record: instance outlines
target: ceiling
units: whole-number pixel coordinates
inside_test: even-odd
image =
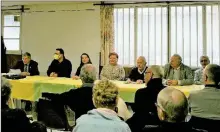
[[[63,2],[60,0],[46,0],[48,1],[42,0],[37,0],[39,1],[33,0],[22,0],[24,1],[18,0],[2,0],[1,3],[2,1],[1,5],[4,6],[22,5],[26,5],[41,4],[52,4],[67,3],[74,2],[78,3],[87,2],[92,2],[96,3],[101,1],[105,1],[105,3],[126,3],[143,2],[151,2],[168,1],[196,1],[194,0],[65,0],[65,2]],[[208,1],[206,0],[195,0],[198,1]],[[220,0],[211,0],[214,1],[220,1]]]

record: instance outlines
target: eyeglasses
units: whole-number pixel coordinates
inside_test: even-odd
[[[163,111],[165,112],[165,110],[162,106],[157,103],[155,103],[155,106],[159,108]]]
[[[207,62],[209,60],[200,60],[200,62]]]

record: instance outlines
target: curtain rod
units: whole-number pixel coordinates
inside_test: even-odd
[[[208,2],[220,2],[218,1],[159,1],[145,2],[141,2],[127,3],[106,3],[102,1],[101,3],[97,4],[93,4],[94,6],[107,5],[120,5],[135,4],[149,4],[153,3],[151,4],[156,3],[161,3],[165,4],[176,3],[188,3],[186,2],[190,3],[189,2],[195,3]]]
[[[19,11],[24,12],[26,10],[30,10],[30,8],[24,8],[24,5],[21,5],[21,8],[16,8],[18,9],[14,8],[16,9],[2,9],[2,11],[6,11],[15,10],[21,10]]]

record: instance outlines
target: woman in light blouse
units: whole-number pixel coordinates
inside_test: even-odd
[[[105,65],[102,70],[101,72],[101,76],[100,78],[101,80],[105,79],[114,80],[124,80],[125,76],[125,72],[123,67],[117,64],[118,60],[118,54],[113,52],[114,53],[110,53],[109,56],[109,64]]]

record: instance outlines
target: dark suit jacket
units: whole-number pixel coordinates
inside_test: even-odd
[[[208,132],[205,130],[196,129],[192,128],[190,124],[186,122],[179,123],[175,123],[161,122],[160,125],[146,125],[144,129],[143,128],[143,132]]]
[[[135,101],[133,110],[134,112],[133,116],[129,119],[128,118],[127,123],[133,132],[139,132],[145,125],[150,124],[157,124],[159,120],[157,114],[156,106],[155,105],[157,98],[158,93],[165,87],[162,83],[162,79],[158,78],[156,78],[149,81],[146,88],[140,89],[135,93]]]
[[[38,64],[36,61],[32,60],[31,59],[29,66],[28,70],[29,68],[29,72],[31,76],[38,75],[39,75]],[[23,61],[18,61],[14,67],[12,68],[15,69],[20,69],[22,73],[24,70],[24,65]]]
[[[52,101],[56,101],[64,105],[71,107],[69,108],[75,112],[75,119],[76,119],[82,115],[87,113],[88,111],[93,109],[95,108],[93,104],[92,97],[92,86],[85,86],[85,85],[80,88],[74,89],[73,89],[67,92],[65,92],[61,94],[43,93],[42,96],[51,99]]]

